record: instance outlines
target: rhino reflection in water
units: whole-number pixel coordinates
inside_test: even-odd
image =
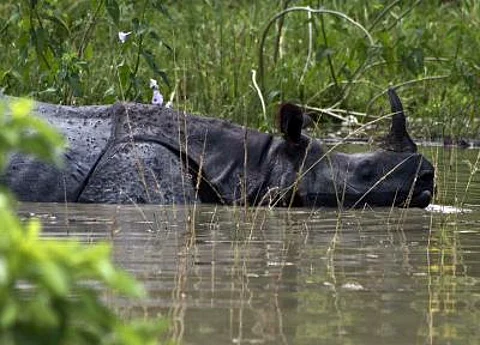
[[[408,135],[401,103],[394,91],[390,90],[389,95],[393,113],[391,129],[382,148],[374,152],[357,154],[327,153],[320,141],[302,134],[303,116],[299,108],[288,103],[280,108],[280,127],[283,137],[277,137],[239,126],[222,120],[189,115],[185,113],[150,105],[134,104],[117,104],[113,106],[68,107],[38,104],[37,109],[38,114],[63,132],[68,139],[69,147],[62,169],[42,163],[22,155],[13,155],[3,180],[22,201],[29,201],[112,203],[153,203],[164,204],[200,202],[228,204],[268,204],[298,206],[360,207],[366,204],[373,206],[403,206],[426,207],[432,200],[434,169],[427,159],[417,152],[416,146]]]

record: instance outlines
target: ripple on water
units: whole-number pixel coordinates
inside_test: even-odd
[[[117,301],[124,315],[168,316],[172,321],[172,335],[186,344],[227,344],[231,343],[292,344],[477,344],[480,337],[480,215],[480,184],[472,168],[479,150],[455,151],[438,148],[422,148],[424,152],[437,166],[437,192],[435,202],[425,210],[386,208],[349,211],[319,210],[251,209],[246,215],[243,208],[206,206],[186,207],[37,204],[22,204],[19,212],[23,218],[39,217],[45,225],[45,236],[77,239],[83,242],[109,241],[113,244],[115,261],[145,283],[150,297],[137,302]]]
[[[235,342],[273,344],[351,343],[360,344],[385,343],[391,344],[424,343],[433,336],[435,344],[461,343],[474,344],[480,337],[477,322],[480,317],[480,211],[473,207],[471,212],[450,212],[414,209],[381,209],[340,212],[336,210],[320,210],[316,212],[260,209],[246,215],[242,208],[200,206],[195,209],[182,207],[85,205],[23,204],[20,210],[22,217],[39,216],[45,224],[45,236],[74,237],[84,242],[112,241],[115,261],[144,282],[150,295],[146,300],[134,302],[119,301],[125,315],[137,314],[153,316],[163,315],[173,318],[175,336],[190,344],[225,344]]]

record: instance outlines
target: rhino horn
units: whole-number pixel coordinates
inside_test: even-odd
[[[384,140],[382,146],[385,150],[397,152],[417,152],[417,147],[409,135],[406,128],[406,119],[401,101],[396,92],[393,88],[389,88],[388,93],[392,114],[393,112],[390,131]]]

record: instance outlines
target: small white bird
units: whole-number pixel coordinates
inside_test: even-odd
[[[152,104],[159,105],[159,106],[163,105],[163,99],[164,101],[163,95],[159,92],[158,88],[158,84],[156,80],[154,79],[150,79],[150,87],[153,91]]]
[[[157,80],[153,79],[150,79],[150,86],[148,86],[152,89],[158,89],[158,85]]]
[[[133,32],[126,32],[120,31],[122,32],[118,32],[118,37],[121,43],[125,43],[129,36]]]

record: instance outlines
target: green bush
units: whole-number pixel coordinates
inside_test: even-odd
[[[166,322],[123,321],[108,307],[101,301],[101,291],[110,290],[126,296],[135,297],[144,297],[144,291],[140,285],[126,273],[115,268],[111,261],[111,248],[108,244],[82,245],[72,240],[61,240],[47,239],[40,237],[41,223],[34,218],[23,224],[13,212],[8,198],[5,193],[0,193],[0,344],[5,345],[21,344],[51,345],[60,344],[84,345],[97,344],[129,344],[133,345],[156,344],[158,336],[167,329]],[[4,167],[8,152],[18,150],[56,162],[63,145],[61,137],[44,122],[30,115],[32,102],[26,101],[16,101],[8,106],[3,104],[4,111],[0,111],[0,166]]]
[[[65,147],[65,142],[63,136],[49,126],[46,122],[39,118],[30,115],[33,107],[33,102],[25,99],[8,102],[8,98],[4,99],[0,99],[0,172],[4,171],[3,170],[9,153],[15,151],[33,155],[44,160],[57,164],[61,164],[60,160],[61,154]]]
[[[100,0],[61,1],[56,0],[5,2],[0,8],[0,48],[4,53],[0,66],[0,87],[9,95],[28,95],[42,101],[67,104],[87,104],[112,103],[117,100],[150,102],[149,78],[159,79],[161,91],[167,100],[174,93],[177,108],[214,116],[226,117],[251,126],[272,129],[278,102],[293,100],[313,107],[326,108],[341,115],[353,110],[375,117],[389,109],[384,97],[380,97],[389,85],[399,86],[404,102],[417,126],[416,136],[438,137],[444,134],[460,136],[477,136],[480,125],[476,115],[480,98],[478,52],[480,48],[480,5],[478,1],[359,0],[355,1],[289,0],[240,1]],[[267,23],[282,11],[294,7],[334,10],[350,18],[356,25],[340,16],[329,13],[311,14],[304,10],[291,11],[277,18],[266,32]],[[266,107],[266,117],[257,91],[253,87],[252,70],[256,71]],[[130,32],[125,44],[119,41],[118,32]],[[370,41],[358,25],[366,29],[371,37]],[[260,74],[261,60],[265,69]]]
[[[115,269],[110,260],[110,247],[105,244],[84,246],[72,241],[47,240],[40,238],[40,223],[36,220],[29,221],[26,225],[22,225],[6,206],[6,201],[3,197],[0,201],[0,341],[1,345],[18,344],[86,344],[130,344],[140,345],[157,343],[154,334],[165,328],[166,324],[152,325],[137,323],[127,323],[119,319],[113,311],[102,303],[99,297],[99,282],[102,289],[112,289],[127,296],[138,297],[143,296],[143,290],[133,279],[121,271]]]

